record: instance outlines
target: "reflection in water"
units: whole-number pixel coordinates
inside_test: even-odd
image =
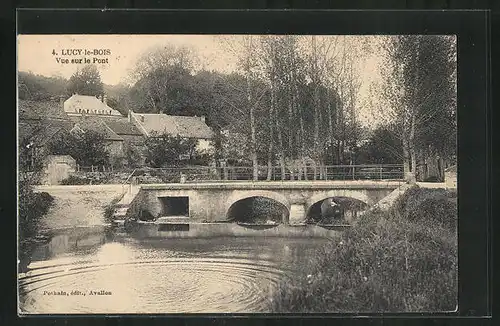
[[[327,239],[242,238],[184,239],[157,239],[137,240],[118,234],[112,240],[105,236],[104,230],[61,234],[54,236],[48,244],[40,247],[28,273],[20,275],[20,310],[25,313],[130,313],[265,312],[270,293],[281,279],[288,277],[310,260],[311,253]]]

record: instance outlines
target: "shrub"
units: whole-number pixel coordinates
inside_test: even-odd
[[[74,175],[70,175],[68,178],[64,179],[59,183],[62,185],[85,185],[90,183],[90,180],[86,178],[80,177]]]
[[[452,229],[456,229],[457,217],[457,206],[455,201],[449,199],[454,197],[452,193],[444,189],[424,189],[417,187],[413,187],[397,200],[394,206],[395,212],[399,212],[402,218],[412,221],[419,221],[428,225],[438,224]]]
[[[123,198],[124,194],[115,198],[108,204],[104,207],[104,220],[108,223],[112,223],[113,221],[116,204]]]
[[[29,262],[30,256],[35,244],[35,239],[39,231],[42,217],[47,213],[53,202],[54,198],[49,194],[45,192],[39,193],[34,192],[30,183],[22,180],[19,184],[18,206],[19,248],[19,258],[22,262],[22,270],[24,270]]]
[[[105,136],[92,130],[83,130],[85,132],[69,134],[61,134],[60,136],[53,139],[48,143],[49,152],[54,155],[71,155],[77,162],[79,164],[83,166],[100,165],[108,165],[109,161],[109,154],[106,148],[106,143]]]
[[[360,217],[355,227],[346,231],[337,239],[318,251],[310,265],[303,267],[303,271],[294,278],[281,283],[269,304],[271,310],[275,312],[404,312],[441,311],[454,310],[457,302],[457,245],[456,232],[446,227],[422,222],[429,219],[417,216],[412,219],[403,218],[395,207],[391,212],[371,212]],[[408,208],[409,203],[420,202],[424,203],[414,207],[424,207],[420,210],[425,216],[434,209],[438,211],[443,208],[439,194],[433,202],[426,190],[413,190],[394,206]]]

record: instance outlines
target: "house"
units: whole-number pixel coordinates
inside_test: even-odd
[[[67,115],[72,116],[92,115],[105,116],[122,116],[120,112],[112,108],[107,105],[107,97],[108,96],[104,95],[99,98],[95,96],[82,95],[74,94],[64,102],[64,111]]]
[[[133,111],[129,111],[128,118],[129,122],[135,125],[140,132],[146,137],[163,134],[167,134],[174,137],[179,136],[183,138],[196,139],[197,141],[196,151],[199,153],[206,153],[213,150],[213,143],[214,133],[208,125],[206,124],[204,115],[200,117],[184,116],[176,116],[163,114],[135,113]]]
[[[102,120],[106,125],[108,127],[119,136],[124,139],[125,143],[133,144],[138,145],[142,145],[144,141],[144,135],[134,124],[129,121],[127,117],[118,117],[114,116],[112,117],[108,117]]]
[[[22,164],[26,164],[25,168],[32,169],[37,162],[38,158],[44,157],[48,152],[48,144],[57,136],[69,132],[73,126],[72,122],[62,109],[60,103],[56,98],[48,101],[40,101],[18,100],[18,143],[21,155],[24,155]]]
[[[118,111],[111,108],[107,105],[105,95],[100,100],[96,97],[76,94],[64,101],[62,97],[47,102],[19,101],[19,142],[25,146],[30,146],[33,152],[43,152],[42,148],[59,133],[76,133],[91,130],[104,135],[108,152],[113,165],[121,164],[125,158],[137,165],[144,164],[145,154],[144,139],[159,134],[164,134],[197,140],[196,150],[198,154],[212,153],[214,133],[205,122],[205,117],[177,116],[162,114],[141,114],[130,111],[127,117],[122,116]]]

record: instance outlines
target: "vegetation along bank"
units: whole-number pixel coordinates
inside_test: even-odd
[[[457,212],[456,193],[441,189],[425,189],[414,187],[397,200],[387,212],[375,211],[360,217],[355,227],[345,232],[340,238],[333,241],[316,254],[310,265],[303,267],[296,277],[281,284],[268,304],[273,312],[397,312],[454,311],[457,303]]]

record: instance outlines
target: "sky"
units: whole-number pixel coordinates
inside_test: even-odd
[[[46,76],[60,76],[68,79],[78,68],[85,66],[84,59],[96,64],[101,74],[101,79],[105,84],[114,85],[121,83],[131,83],[130,72],[139,56],[150,48],[164,45],[187,46],[194,50],[198,55],[200,64],[206,69],[224,72],[230,72],[236,70],[236,57],[231,52],[229,48],[221,43],[220,38],[214,35],[18,35],[17,66],[18,70]],[[374,126],[377,121],[376,113],[367,106],[369,94],[368,90],[371,83],[379,79],[378,68],[381,56],[376,53],[364,53],[363,60],[359,61],[357,68],[360,73],[361,85],[358,96],[358,115],[361,123],[367,126]],[[353,38],[367,38],[364,36],[349,36]],[[230,38],[237,38],[240,36],[230,36]],[[63,63],[63,59],[69,62]]]

